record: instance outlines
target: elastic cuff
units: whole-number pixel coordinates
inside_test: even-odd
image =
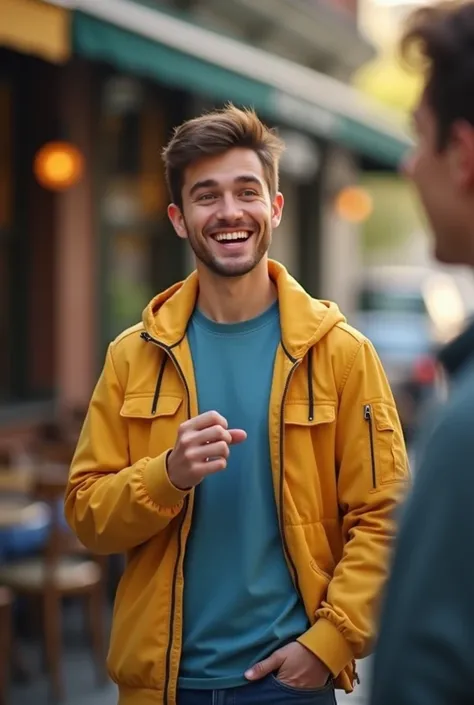
[[[322,661],[336,678],[353,659],[354,655],[349,644],[337,628],[327,619],[321,618],[306,632],[297,640]]]
[[[146,489],[150,497],[154,503],[162,507],[172,508],[182,502],[189,492],[181,490],[174,486],[168,476],[166,465],[166,460],[170,451],[168,450],[157,457],[149,460],[145,466],[143,472],[143,481]]]

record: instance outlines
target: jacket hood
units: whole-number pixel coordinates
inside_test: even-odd
[[[287,271],[284,266],[272,260],[268,260],[269,274],[277,287],[283,344],[288,354],[295,359],[301,359],[309,349],[325,336],[338,323],[346,320],[335,303],[313,299]],[[148,334],[168,347],[172,347],[181,341],[185,334],[188,323],[196,303],[198,292],[198,276],[195,270],[187,279],[172,286],[155,297],[144,310],[142,319],[145,330]]]

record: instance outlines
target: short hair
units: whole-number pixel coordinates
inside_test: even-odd
[[[216,156],[235,148],[247,148],[253,150],[258,156],[262,164],[266,181],[272,198],[277,193],[279,181],[278,167],[281,155],[284,150],[284,142],[279,136],[275,128],[269,128],[261,121],[253,109],[240,109],[229,103],[222,109],[206,113],[196,118],[188,120],[174,130],[173,136],[162,152],[170,197],[173,202],[182,207],[182,189],[185,169],[203,157]]]
[[[416,10],[409,16],[401,44],[401,53],[404,60],[413,67],[423,69],[426,78],[425,95],[427,103],[433,111],[437,124],[438,136],[438,147],[441,151],[448,143],[452,127],[455,122],[462,120],[474,125],[474,4],[472,0],[461,2],[452,0],[429,6],[424,6]]]

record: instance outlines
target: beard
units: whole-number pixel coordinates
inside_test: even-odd
[[[242,224],[242,229],[247,229],[252,230],[251,238],[255,238],[255,245],[253,250],[246,258],[218,257],[206,244],[207,238],[205,234],[197,237],[193,229],[189,227],[187,222],[184,220],[190,245],[197,260],[213,273],[221,277],[232,278],[244,276],[253,270],[261,261],[267,253],[271,243],[272,237],[272,232],[269,224],[265,223],[263,229],[257,230],[253,222],[250,226]],[[218,223],[222,229],[235,227],[235,224]],[[213,231],[218,230],[219,226],[213,227]]]

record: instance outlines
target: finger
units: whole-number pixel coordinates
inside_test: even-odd
[[[208,475],[216,473],[226,469],[227,465],[227,460],[224,458],[218,458],[216,459],[210,459],[209,461],[196,464],[194,468],[195,473],[203,478]]]
[[[186,456],[188,460],[197,461],[204,461],[208,458],[222,458],[227,459],[229,455],[229,445],[224,441],[219,441],[219,442],[196,446],[190,449],[189,450]]]
[[[223,441],[228,444],[232,444],[232,437],[229,431],[228,431],[220,425],[215,425],[195,433],[192,440],[195,445],[202,445],[214,442]]]
[[[240,429],[229,429],[228,433],[231,437],[231,443],[234,444],[238,444],[246,440],[247,438],[247,434],[244,430]]]
[[[195,430],[201,430],[217,425],[227,429],[228,425],[227,420],[215,410],[205,412],[185,422],[182,426],[183,428]]]
[[[245,672],[245,677],[249,680],[259,680],[278,670],[284,662],[284,657],[278,650],[269,657],[254,665],[252,668]]]

